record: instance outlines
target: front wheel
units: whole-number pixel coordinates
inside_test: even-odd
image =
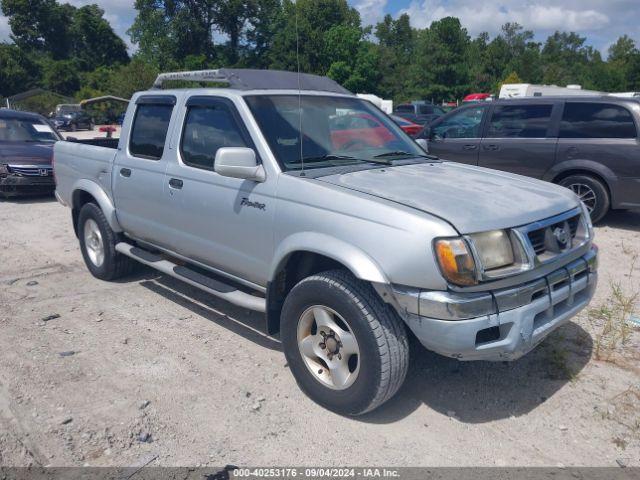
[[[603,218],[610,208],[610,200],[607,188],[600,180],[590,175],[578,174],[580,175],[571,175],[561,180],[559,184],[573,191],[587,207],[593,223],[597,222]]]
[[[408,368],[409,354],[408,340],[404,324],[393,309],[382,301],[370,285],[355,278],[348,272],[337,270],[321,273],[304,279],[291,290],[284,303],[281,320],[281,337],[286,358],[299,387],[313,400],[327,409],[346,415],[360,415],[375,409],[393,396],[403,383]]]

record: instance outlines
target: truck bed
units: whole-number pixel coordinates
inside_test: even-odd
[[[73,143],[78,143],[86,145],[91,145],[103,147],[113,149],[117,149],[119,142],[119,138],[113,138],[101,137],[99,138],[85,139],[67,138],[67,141]]]
[[[112,167],[117,150],[118,139],[91,139],[87,141],[58,141],[54,147],[54,170],[56,181],[56,195],[68,205],[72,204],[72,193],[77,182],[87,181],[98,184],[111,199],[111,177]]]

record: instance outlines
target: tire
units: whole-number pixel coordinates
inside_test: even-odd
[[[559,183],[560,185],[570,189],[582,199],[589,210],[592,222],[595,223],[603,218],[610,208],[610,196],[607,188],[601,180],[590,175],[584,174],[576,174],[563,178]]]
[[[281,319],[281,337],[285,355],[291,370],[299,386],[313,401],[330,410],[343,415],[359,415],[372,411],[388,400],[398,391],[406,376],[409,360],[408,339],[404,324],[393,309],[381,300],[371,285],[357,279],[347,271],[333,270],[307,277],[298,283],[290,292],[284,302]],[[334,366],[341,362],[348,364],[349,374],[346,381],[341,383],[339,375],[334,376],[327,359],[331,341],[325,326],[320,326],[325,320],[319,320],[318,309],[326,311],[337,326],[339,350],[330,361]],[[323,355],[312,360],[303,353],[305,340],[310,338],[308,345]],[[349,355],[349,350],[353,351],[353,337],[358,353]],[[311,315],[311,328],[306,329]]]
[[[78,233],[82,255],[86,265],[93,276],[102,280],[114,280],[131,273],[137,264],[133,259],[117,252],[114,247],[118,241],[118,236],[110,227],[101,209],[95,203],[87,203],[81,208],[78,219]],[[98,254],[101,249],[102,257]]]
[[[70,128],[69,126],[71,132],[76,132],[77,130],[77,125],[74,123],[70,125]]]

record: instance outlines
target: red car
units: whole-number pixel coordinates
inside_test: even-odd
[[[403,118],[393,115],[389,115],[399,127],[406,133],[411,137],[415,137],[423,128],[423,126],[409,121]]]
[[[388,142],[395,139],[389,130],[378,122],[374,117],[365,113],[355,113],[334,117],[331,127],[331,138],[335,148],[345,150],[364,147],[378,147],[383,146]]]
[[[478,102],[487,101],[491,98],[491,94],[487,93],[473,93],[468,95],[463,98],[462,103],[467,103]]]

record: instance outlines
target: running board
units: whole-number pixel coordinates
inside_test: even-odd
[[[138,247],[136,247],[125,242],[121,242],[115,245],[116,251],[134,259],[161,272],[176,278],[233,304],[251,310],[261,312],[265,312],[266,308],[266,299],[251,295],[213,278],[209,277],[187,267],[176,264],[159,256]]]

